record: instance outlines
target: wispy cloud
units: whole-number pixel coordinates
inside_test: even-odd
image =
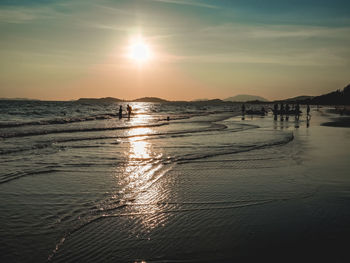
[[[311,38],[315,37],[332,38],[345,38],[350,39],[350,27],[341,27],[335,28],[315,26],[306,26],[272,25],[264,25],[264,26],[233,24],[222,24],[222,25],[203,28],[200,32],[208,37],[241,38],[271,39],[276,38],[295,38],[293,39],[302,38]]]
[[[16,23],[20,24],[22,23],[26,23],[33,20],[41,18],[47,18],[49,17],[49,13],[47,8],[43,7],[37,7],[33,8],[29,7],[9,7],[5,8],[1,8],[0,11],[0,23]]]
[[[219,26],[205,27],[191,32],[187,32],[173,41],[179,44],[178,49],[183,51],[181,56],[179,56],[175,62],[211,63],[244,63],[267,64],[274,64],[296,66],[345,66],[350,64],[350,58],[348,50],[348,46],[350,42],[350,27],[328,28],[330,27],[272,25],[266,26],[261,26],[233,24],[224,24]],[[180,39],[185,39],[188,41],[180,41]]]
[[[197,1],[183,0],[150,0],[148,1],[159,2],[169,4],[185,5],[189,6],[204,7],[202,8],[218,9],[219,7],[219,6],[208,4],[201,2]]]
[[[336,55],[326,50],[321,49],[310,52],[298,52],[291,54],[277,54],[265,54],[259,53],[249,54],[244,52],[238,53],[233,52],[229,53],[212,54],[193,56],[187,56],[177,57],[176,62],[210,63],[244,64],[272,64],[290,66],[343,66],[348,64],[348,60],[345,58]]]

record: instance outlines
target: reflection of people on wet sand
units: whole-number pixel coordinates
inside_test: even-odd
[[[128,118],[130,118],[132,111],[132,107],[128,104],[127,103],[127,108]]]
[[[310,115],[307,115],[307,120],[306,118],[307,124],[306,122],[307,127],[308,129],[310,125],[310,121],[311,117]]]
[[[119,119],[123,118],[122,117],[122,106],[120,106],[119,111]]]
[[[298,118],[296,114],[295,116],[295,123],[294,127],[297,128],[299,128],[299,116]]]
[[[298,104],[296,104],[295,109],[295,117],[298,121],[299,120],[300,114],[300,105]]]
[[[243,103],[241,107],[242,113],[242,120],[245,120],[245,104]]]

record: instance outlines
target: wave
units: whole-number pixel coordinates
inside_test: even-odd
[[[49,143],[46,143],[42,144],[37,144],[30,146],[29,146],[22,148],[18,148],[18,146],[15,147],[17,148],[4,149],[0,149],[0,155],[7,155],[17,153],[34,150],[39,149],[44,149],[51,146],[53,144]]]
[[[156,162],[160,162],[164,165],[176,164],[180,165],[182,164],[193,163],[200,160],[218,156],[226,155],[245,152],[279,145],[286,144],[294,139],[293,133],[289,133],[280,140],[265,142],[260,144],[246,145],[242,145],[238,147],[229,146],[223,147],[212,148],[211,152],[203,153],[193,152],[183,156],[168,156],[160,158],[147,158],[141,160],[143,161]],[[57,172],[58,170],[51,167],[47,167],[38,170],[32,171],[23,171],[6,174],[1,175],[0,184],[3,184],[27,176],[37,175],[41,174]],[[142,187],[140,189],[143,191],[149,187],[167,173],[171,169],[169,168],[159,173],[159,176],[156,176]],[[234,160],[228,160],[231,162]]]
[[[0,180],[0,184],[2,184],[15,180],[22,178],[22,177],[36,175],[52,173],[59,171],[55,169],[39,169],[41,170],[29,171],[23,171],[6,174],[1,175]]]
[[[282,140],[279,140],[266,142],[259,144],[245,145],[241,145],[238,147],[227,146],[225,147],[217,147],[218,151],[213,151],[208,153],[202,154],[191,154],[187,156],[183,157],[179,157],[175,159],[177,164],[183,164],[192,162],[200,159],[204,159],[217,156],[224,155],[239,153],[270,147],[280,145],[286,144],[290,142],[294,139],[294,136],[292,132],[287,134],[286,135]]]
[[[48,125],[65,124],[79,122],[89,121],[98,120],[102,120],[114,118],[119,116],[117,114],[113,114],[109,113],[108,114],[83,117],[60,118],[44,120],[33,121],[27,122],[0,122],[0,128],[7,128],[18,127],[27,126],[44,125]]]
[[[222,130],[227,129],[227,126],[220,124],[214,124],[209,127],[199,130],[187,130],[162,133],[154,133],[138,134],[122,136],[106,136],[84,137],[75,138],[57,139],[44,143],[36,144],[28,147],[18,148],[18,146],[14,149],[0,149],[0,155],[4,155],[22,152],[40,149],[44,149],[50,147],[54,144],[63,143],[85,141],[105,140],[112,139],[124,139],[142,137],[150,137],[147,139],[155,139],[160,138],[165,136],[169,136],[173,138],[189,136],[189,134],[197,133],[201,133],[211,131],[218,131]],[[159,126],[168,125],[168,123],[162,123],[158,124],[139,126],[133,126],[114,128],[103,128],[101,129],[97,128],[81,130],[74,130],[74,132],[87,131],[85,132],[94,131],[99,131],[124,129],[128,129],[148,127],[155,127]],[[4,138],[10,138],[30,136],[51,134],[57,132],[41,133],[29,132],[31,133],[21,133],[17,135],[13,134],[11,136],[3,137]],[[103,147],[101,146],[70,146],[71,148],[96,147]],[[56,133],[70,133],[70,130],[63,130]],[[240,129],[236,129],[231,131],[234,132],[242,130]],[[118,144],[121,142],[114,142],[111,144]],[[61,146],[61,148],[66,148],[65,146]]]
[[[102,114],[85,116],[73,117],[65,117],[59,118],[47,119],[28,121],[20,121],[16,122],[10,121],[6,121],[0,122],[0,128],[9,128],[29,126],[52,125],[56,125],[73,123],[90,121],[99,120],[104,120],[116,118],[119,118],[119,115],[116,113],[104,113]],[[159,116],[158,121],[166,121],[168,115],[172,121],[184,120],[189,119],[196,116],[206,116],[210,114],[223,113],[214,111],[212,112],[208,112],[204,113],[200,112],[194,113],[190,113],[184,112],[183,114],[171,112],[170,111],[167,115],[165,111]],[[45,116],[47,113],[54,114],[51,112],[31,112],[28,116],[35,115],[41,115]],[[150,115],[147,113],[139,112],[137,115]],[[11,114],[16,115],[16,113],[7,112],[11,115]],[[128,115],[123,115],[125,119]],[[77,112],[81,112],[78,109]]]
[[[160,126],[168,125],[168,123],[158,123],[160,124],[140,125],[133,126],[111,127],[89,128],[77,129],[73,129],[51,130],[44,130],[34,131],[12,132],[4,133],[0,134],[0,138],[9,138],[20,137],[35,136],[52,134],[67,133],[88,132],[108,131],[115,130],[121,130],[139,128],[159,127]]]

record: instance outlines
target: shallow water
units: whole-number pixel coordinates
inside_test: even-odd
[[[156,262],[219,261],[224,262],[251,256],[250,249],[269,255],[276,246],[282,250],[292,246],[301,252],[306,240],[323,240],[323,245],[349,232],[347,204],[349,197],[349,129],[324,127],[319,125],[330,116],[324,112],[314,111],[308,128],[306,120],[273,121],[272,116],[247,118],[243,121],[237,116],[239,106],[218,106],[174,105],[143,103],[133,104],[135,114],[129,119],[119,120],[116,115],[117,104],[94,104],[80,105],[70,102],[18,102],[7,104],[0,102],[5,112],[0,121],[1,152],[0,195],[1,205],[0,226],[1,242],[0,251],[2,262],[97,262],[132,262],[137,261]]]

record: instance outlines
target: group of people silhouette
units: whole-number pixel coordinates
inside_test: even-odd
[[[130,117],[132,112],[132,108],[128,103],[127,105],[127,109],[126,107],[128,119],[130,119]],[[123,116],[123,109],[122,105],[120,105],[119,110],[119,118],[120,120]]]
[[[272,110],[274,116],[274,120],[277,121],[277,117],[280,116],[280,120],[282,121],[286,120],[288,122],[290,114],[295,116],[295,120],[298,121],[302,112],[300,109],[300,104],[298,103],[294,105],[292,105],[281,103],[280,104],[275,103]],[[260,111],[258,111],[250,110],[246,111],[246,107],[244,103],[243,103],[241,107],[242,113],[242,120],[244,120],[245,113],[259,115],[265,115],[267,112],[263,106]],[[310,111],[310,107],[307,103],[306,109],[307,113],[306,121],[307,119],[307,128],[309,125],[310,120],[311,118]]]

